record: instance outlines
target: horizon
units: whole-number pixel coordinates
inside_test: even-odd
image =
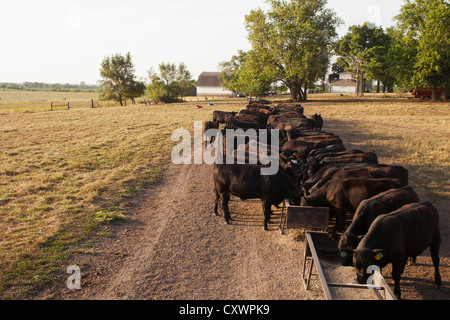
[[[48,84],[62,84],[79,85],[82,81],[87,85],[98,85],[100,63],[106,57],[117,53],[124,54],[130,51],[136,72],[136,78],[147,82],[147,70],[152,69],[157,70],[160,63],[185,63],[195,81],[203,71],[218,71],[219,62],[227,61],[240,50],[246,51],[250,49],[244,24],[245,15],[249,14],[251,10],[261,8],[265,11],[270,7],[264,0],[250,0],[243,2],[235,0],[217,0],[213,2],[205,0],[154,0],[143,2],[137,0],[121,1],[117,0],[109,1],[100,0],[93,3],[86,0],[73,1],[70,5],[54,0],[35,1],[27,0],[4,0],[0,6],[0,27],[7,31],[1,37],[11,50],[3,50],[0,54],[0,83],[9,83],[40,82]],[[350,26],[370,21],[384,29],[394,25],[393,17],[398,14],[405,0],[328,0],[327,8],[332,8],[345,23],[337,28],[338,38],[345,34]]]

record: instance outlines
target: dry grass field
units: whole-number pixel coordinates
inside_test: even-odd
[[[70,103],[71,108],[87,108],[91,107],[91,99],[98,100],[98,93],[94,92],[55,92],[33,91],[9,90],[4,91],[0,89],[0,113],[45,111],[50,110],[50,103],[59,104],[65,104]],[[55,108],[55,110],[61,110],[67,107],[60,106]]]
[[[209,107],[205,101],[149,106],[106,107],[93,109],[81,107],[68,110],[44,111],[52,98],[41,92],[41,101],[32,102],[28,96],[23,103],[0,92],[0,207],[0,298],[12,296],[10,288],[22,287],[21,293],[31,293],[33,288],[44,285],[52,279],[51,275],[59,263],[74,253],[71,245],[84,239],[109,236],[107,228],[98,228],[111,220],[123,218],[121,211],[131,197],[145,185],[156,181],[170,160],[170,152],[174,143],[170,141],[171,132],[179,127],[193,131],[193,121],[210,119],[214,110],[239,110],[245,107],[246,99],[227,99],[211,101],[214,105]],[[405,98],[370,96],[360,99],[323,94],[310,96],[311,101],[304,104],[306,114],[321,113],[326,123],[326,130],[347,136],[346,146],[376,152],[383,163],[404,164],[410,171],[414,187],[420,188],[427,196],[441,202],[448,201],[450,194],[450,103],[436,103],[413,101]],[[66,99],[85,101],[91,98],[71,93]],[[197,104],[203,105],[203,109],[196,109]],[[33,105],[37,106],[35,110],[29,108]]]
[[[182,127],[193,131],[193,121],[207,119],[212,116],[212,109],[196,109],[194,102],[175,105],[138,106],[99,108],[84,108],[58,111],[18,112],[0,113],[0,140],[2,152],[0,156],[0,268],[0,291],[11,285],[31,286],[45,284],[56,262],[71,254],[68,246],[94,230],[98,224],[120,216],[120,209],[142,185],[154,182],[170,159],[170,152],[173,144],[170,139],[173,130]]]

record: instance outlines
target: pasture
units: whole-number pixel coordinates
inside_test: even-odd
[[[54,93],[62,96],[54,97],[49,93],[29,93],[37,96],[21,98],[18,92],[0,92],[0,137],[2,153],[0,157],[0,266],[2,273],[0,280],[0,297],[26,297],[36,288],[51,282],[53,273],[74,251],[74,244],[110,236],[107,226],[110,219],[123,218],[121,212],[130,198],[146,185],[155,183],[170,161],[170,152],[174,142],[170,141],[171,132],[179,127],[193,131],[193,121],[211,119],[213,110],[238,111],[247,105],[246,99],[235,98],[210,101],[215,105],[209,106],[203,101],[148,106],[106,107],[101,108],[77,107],[70,110],[44,111],[49,108],[49,101],[90,101],[92,93]],[[405,166],[410,172],[411,185],[440,208],[447,208],[450,194],[450,141],[450,103],[430,103],[394,96],[368,95],[364,98],[353,98],[324,94],[309,96],[310,101],[303,104],[306,114],[321,113],[325,121],[326,130],[342,136],[347,146],[374,152],[386,163],[393,163]],[[442,212],[443,251],[448,245],[447,225],[449,211]],[[286,97],[274,97],[273,100],[280,101]],[[200,103],[203,109],[195,108]]]

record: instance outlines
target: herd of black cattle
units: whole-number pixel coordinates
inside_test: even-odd
[[[269,149],[268,154],[275,149],[279,154],[279,171],[273,175],[261,175],[262,163],[250,164],[227,163],[214,165],[215,206],[214,211],[218,216],[218,206],[221,202],[226,224],[231,220],[228,204],[231,195],[244,199],[261,199],[264,215],[264,229],[266,230],[270,221],[272,204],[277,207],[287,199],[291,205],[329,207],[330,217],[335,218],[335,225],[329,230],[330,236],[340,237],[339,246],[344,265],[353,265],[356,271],[358,282],[365,283],[370,275],[366,273],[368,267],[374,265],[382,268],[392,262],[392,274],[395,284],[394,293],[400,298],[400,279],[409,258],[413,261],[429,246],[435,271],[435,283],[440,288],[439,260],[440,234],[438,211],[430,202],[420,202],[418,196],[408,184],[408,171],[402,166],[379,164],[376,154],[359,150],[347,150],[338,135],[322,131],[323,121],[321,115],[306,117],[300,105],[284,105],[272,106],[265,104],[250,104],[238,113],[232,112],[214,111],[212,121],[204,122],[204,130],[211,128],[221,129],[226,142],[226,129],[256,129],[279,130],[278,148]],[[252,151],[247,140],[244,145],[235,145],[233,155],[237,161],[238,151],[244,149],[245,159],[249,159]],[[347,227],[346,218],[349,214],[353,217],[351,222]]]

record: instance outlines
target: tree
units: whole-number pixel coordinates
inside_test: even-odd
[[[407,64],[412,69],[400,68],[397,71],[397,75],[401,78],[406,78],[409,74],[410,78],[409,85],[413,87],[421,86],[424,87],[433,87],[433,92],[432,99],[437,100],[436,90],[438,86],[442,86],[442,97],[446,98],[447,93],[450,86],[450,3],[445,0],[408,0],[401,9],[400,15],[396,16],[397,24],[397,38],[398,44],[404,44],[404,49],[397,44],[397,54],[406,60]]]
[[[303,101],[307,100],[306,87],[320,78],[324,78],[329,62],[329,51],[331,43],[336,36],[336,26],[341,22],[332,10],[325,8],[326,0],[269,0],[272,8],[266,13],[260,9],[251,11],[246,17],[245,23],[253,53],[260,66],[266,70],[265,75],[273,75],[272,82],[282,81],[290,90],[292,101]]]
[[[219,65],[219,69],[221,70],[219,77],[222,81],[221,85],[228,90],[234,92],[243,92],[245,91],[240,85],[238,81],[240,72],[244,65],[247,55],[247,53],[241,50],[239,50],[237,55],[232,56],[230,61],[221,62]]]
[[[132,62],[130,53],[129,52],[124,56],[117,54],[113,55],[110,57],[105,57],[101,64],[100,74],[103,79],[99,81],[100,85],[100,99],[105,100],[110,100],[119,101],[121,106],[123,106],[123,100],[130,99],[134,102],[135,98],[142,96],[145,91],[145,84],[135,79],[135,70]]]
[[[177,70],[177,75],[176,80],[178,84],[178,94],[182,100],[184,96],[195,95],[196,86],[195,82],[192,78],[192,75],[185,64],[186,63],[179,63]]]
[[[257,53],[253,49],[247,53],[245,61],[239,73],[237,80],[237,85],[240,90],[238,91],[244,92],[250,96],[259,96],[268,91],[269,90],[274,78],[273,69],[265,65],[264,61],[261,61]]]
[[[221,85],[227,89],[234,92],[244,92],[251,96],[259,96],[270,89],[274,76],[271,72],[272,68],[266,68],[263,61],[262,61],[253,49],[248,52],[239,51],[237,56],[233,56],[231,60],[227,62],[223,62],[218,66],[223,70],[219,76],[223,81]]]
[[[148,96],[157,101],[171,102],[176,101],[178,97],[182,97],[193,93],[195,89],[195,82],[192,80],[192,76],[184,63],[179,63],[178,67],[174,63],[161,63],[159,66],[159,74],[155,73],[151,67],[148,72],[150,82],[147,88]]]
[[[338,57],[337,62],[355,75],[357,80],[355,90],[358,95],[364,96],[365,79],[373,79],[379,79],[382,77],[387,80],[389,76],[385,75],[386,59],[384,55],[390,43],[390,38],[382,28],[374,27],[367,22],[362,25],[354,25],[349,28],[349,32],[336,42],[334,49]]]

